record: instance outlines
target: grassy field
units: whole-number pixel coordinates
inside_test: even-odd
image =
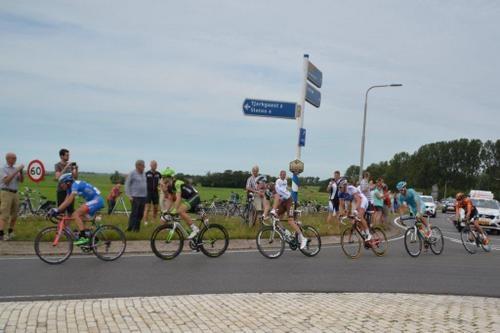
[[[195,186],[200,193],[202,201],[207,200],[211,200],[215,195],[218,200],[229,200],[231,192],[235,192],[239,194],[241,198],[244,198],[245,191],[241,188],[237,189],[227,188],[208,188],[200,186]],[[55,201],[56,195],[56,187],[57,183],[54,178],[53,174],[49,174],[44,180],[37,185],[26,178],[24,183],[20,186],[40,191],[45,196],[49,199]],[[112,186],[110,179],[110,175],[104,174],[80,173],[79,178],[90,183],[98,188],[104,198],[107,196]],[[311,201],[313,200],[323,204],[327,204],[327,194],[318,192],[318,187],[312,186],[308,187],[300,187],[300,200]],[[124,200],[128,203],[128,200]],[[124,191],[123,186],[122,189]]]
[[[250,228],[242,224],[240,218],[233,217],[227,218],[220,216],[212,216],[209,220],[213,223],[219,223],[225,226],[229,233],[231,238],[237,239],[251,239],[255,237],[257,231],[256,227]],[[36,234],[44,227],[51,225],[51,223],[42,218],[29,217],[20,219],[17,224],[16,231],[16,240],[33,240]],[[339,233],[339,227],[338,223],[326,224],[326,213],[319,213],[312,215],[304,215],[302,218],[303,223],[312,225],[319,229],[322,235],[333,235]],[[244,189],[218,188],[206,188],[201,186],[197,186],[202,200],[211,200],[215,195],[218,200],[228,200],[232,192],[239,193],[242,200],[244,197]],[[42,194],[51,200],[55,200],[57,182],[53,179],[53,175],[48,175],[44,181],[38,184],[33,183],[27,179],[23,185],[32,189],[40,191]],[[109,176],[111,175],[80,173],[80,179],[88,182],[100,189],[103,196],[106,197],[112,186]],[[323,204],[327,203],[327,194],[318,192],[318,187],[301,187],[300,200],[309,201],[313,200]],[[153,230],[160,222],[155,220],[146,226],[142,225],[140,233],[127,233],[127,238],[131,240],[149,239]],[[103,215],[103,223],[114,224],[125,230],[127,227],[128,220],[126,216],[121,214],[116,214],[111,216]],[[129,205],[128,200],[124,201]]]

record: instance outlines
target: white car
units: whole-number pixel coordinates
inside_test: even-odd
[[[436,217],[436,205],[432,196],[428,196],[422,195],[421,198],[424,203],[425,207],[426,214],[433,217]]]
[[[489,199],[484,199],[472,198],[471,200],[478,211],[479,217],[478,222],[483,228],[491,230],[496,230],[497,234],[500,230],[500,206],[497,200]]]

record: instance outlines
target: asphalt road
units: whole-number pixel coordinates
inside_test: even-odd
[[[490,253],[479,252],[474,255],[467,254],[459,241],[459,235],[442,214],[432,221],[441,228],[445,236],[445,248],[442,255],[436,256],[429,251],[414,259],[406,253],[402,239],[391,241],[387,255],[379,258],[370,251],[364,251],[361,257],[355,260],[348,259],[338,246],[324,247],[318,257],[308,258],[297,251],[287,251],[277,260],[266,259],[256,251],[229,252],[218,258],[208,258],[201,254],[184,254],[172,261],[163,261],[152,255],[126,256],[115,262],[103,262],[93,256],[83,257],[73,257],[63,264],[56,266],[47,265],[35,257],[25,258],[0,258],[0,301],[18,300],[92,298],[102,297],[175,295],[188,294],[257,292],[392,292],[470,295],[500,297],[500,236],[492,236],[494,250]]]

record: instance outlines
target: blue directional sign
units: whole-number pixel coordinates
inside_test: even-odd
[[[306,129],[304,128],[300,128],[299,137],[299,146],[303,147],[305,146],[306,136]]]
[[[297,103],[264,100],[245,99],[242,106],[244,115],[254,116],[273,117],[291,119],[295,119],[296,117]]]
[[[321,88],[322,84],[322,72],[315,66],[310,61],[308,64],[308,68],[307,79],[312,83],[318,88]]]
[[[312,86],[313,85],[307,84],[306,97],[306,101],[318,108],[320,107],[321,101],[321,92]]]

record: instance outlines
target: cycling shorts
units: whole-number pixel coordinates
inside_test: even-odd
[[[358,208],[364,209],[365,211],[367,210],[369,206],[369,202],[367,198],[364,196],[362,196],[362,198],[360,206]]]
[[[201,203],[201,201],[199,195],[197,195],[192,198],[188,199],[182,199],[182,204],[183,204],[187,207],[187,211],[191,213],[195,213],[200,205]]]
[[[294,212],[293,201],[291,197],[287,198],[289,199],[280,199],[279,205],[278,208],[278,216],[280,216],[287,212],[288,212],[288,217],[291,218],[294,216]]]
[[[86,202],[84,205],[87,209],[87,214],[91,215],[89,216],[94,216],[98,211],[104,207],[104,199],[100,196],[98,196],[91,200]]]

